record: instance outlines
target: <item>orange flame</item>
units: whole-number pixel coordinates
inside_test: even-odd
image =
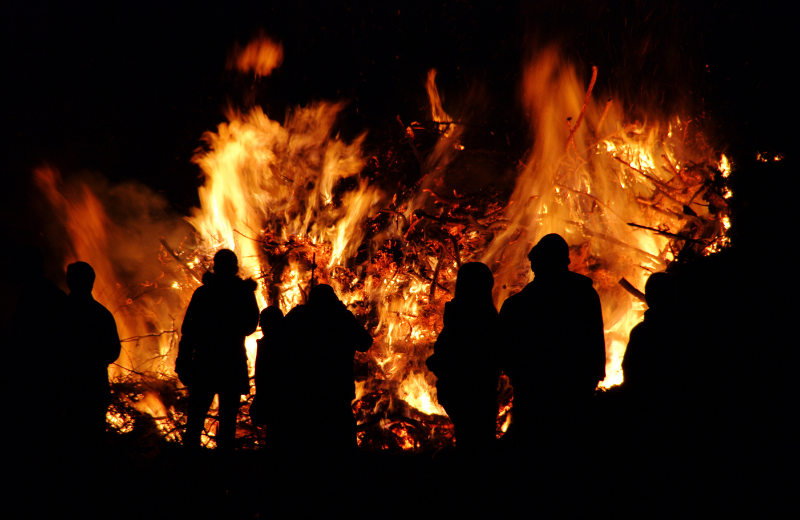
[[[229,68],[236,68],[241,72],[245,73],[253,71],[257,77],[270,75],[274,69],[280,66],[283,61],[283,48],[281,43],[276,43],[262,35],[252,41],[243,49],[236,47],[233,58],[228,63]]]

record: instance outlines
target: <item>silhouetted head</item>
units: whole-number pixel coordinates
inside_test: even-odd
[[[236,254],[232,251],[228,249],[221,249],[214,255],[214,273],[220,276],[226,277],[235,276],[238,272],[238,260]]]
[[[654,309],[669,309],[675,306],[677,298],[677,291],[675,282],[671,275],[665,272],[653,273],[648,279],[645,286],[645,299],[649,308]]]
[[[494,283],[494,279],[490,268],[481,262],[471,262],[462,265],[457,274],[455,297],[464,300],[487,300],[491,301],[491,296]]]
[[[316,307],[330,307],[341,303],[332,287],[327,284],[320,284],[313,287],[309,293],[308,300],[309,305]]]
[[[569,247],[565,240],[558,234],[553,233],[544,236],[540,240],[531,250],[527,257],[531,263],[531,270],[537,275],[544,275],[561,272],[568,270],[569,262]]]
[[[279,325],[284,316],[279,307],[275,306],[269,306],[262,310],[260,316],[260,321],[259,321],[262,331],[267,331]]]
[[[78,294],[91,294],[96,275],[94,270],[88,263],[79,261],[71,264],[67,267],[66,276],[66,282],[71,293]]]

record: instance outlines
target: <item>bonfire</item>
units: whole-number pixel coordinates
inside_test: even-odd
[[[305,301],[312,283],[328,283],[374,338],[373,348],[353,359],[358,444],[365,450],[428,451],[455,443],[451,421],[437,401],[435,378],[424,366],[442,326],[443,305],[452,297],[458,267],[469,261],[484,261],[494,272],[496,307],[531,280],[527,252],[546,233],[560,233],[570,245],[570,269],[591,277],[602,301],[607,354],[606,379],[598,382],[598,392],[624,382],[621,363],[631,328],[639,321],[645,308],[640,290],[650,273],[666,270],[671,263],[715,253],[728,245],[730,162],[705,140],[702,125],[686,115],[638,120],[626,115],[616,99],[599,99],[593,88],[600,71],[593,69],[587,82],[554,48],[541,49],[526,66],[522,85],[534,142],[526,155],[508,160],[519,165],[515,172],[491,171],[483,159],[485,150],[469,150],[464,137],[486,130],[452,118],[444,111],[433,69],[427,74],[430,120],[408,121],[399,113],[396,141],[369,155],[364,148],[364,134],[348,143],[333,132],[344,103],[315,101],[292,110],[282,122],[269,118],[260,106],[228,110],[228,120],[207,133],[194,161],[206,179],[199,192],[200,204],[185,221],[162,226],[160,236],[142,236],[158,253],[134,258],[148,269],[125,269],[107,257],[132,230],[109,216],[107,200],[89,185],[63,185],[57,171],[44,167],[37,171],[38,184],[65,225],[72,246],[71,257],[91,262],[98,274],[99,301],[114,312],[123,340],[123,356],[108,369],[115,397],[107,415],[109,427],[122,435],[146,425],[168,440],[180,442],[188,392],[174,373],[180,326],[187,304],[216,250],[229,247],[239,255],[242,275],[258,281],[258,306],[278,305],[285,313]],[[280,44],[262,37],[238,51],[230,66],[259,77],[269,75],[284,59]],[[264,433],[250,423],[248,413],[254,386],[241,407],[237,437],[242,448],[263,448]],[[513,382],[504,376],[498,390],[497,436],[513,426]],[[205,445],[213,448],[216,425],[213,408],[206,422]],[[252,374],[260,331],[246,340]],[[149,279],[131,280],[130,273],[147,271]]]

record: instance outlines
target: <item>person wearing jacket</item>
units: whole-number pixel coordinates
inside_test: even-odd
[[[445,305],[444,318],[444,327],[434,346],[434,353],[426,360],[426,365],[437,377],[437,399],[453,422],[458,452],[469,456],[489,453],[495,444],[496,436],[496,421],[498,412],[497,391],[500,373],[497,356],[498,332],[498,314],[492,299],[493,276],[488,266],[479,262],[471,262],[463,265],[458,271],[455,298]]]
[[[203,285],[195,291],[186,312],[181,331],[182,335],[176,367],[182,382],[188,386],[190,393],[186,434],[183,445],[199,447],[207,411],[211,405],[215,395],[219,395],[219,425],[216,441],[219,449],[232,450],[235,438],[236,420],[241,394],[249,394],[249,381],[245,343],[245,338],[257,329],[259,318],[259,311],[254,292],[258,284],[251,279],[243,280],[238,277],[238,260],[234,252],[223,248],[214,256],[214,271],[205,273],[203,277]]]
[[[514,392],[512,428],[524,430],[526,439],[534,431],[560,443],[567,442],[568,437],[585,426],[596,387],[605,376],[605,347],[602,311],[599,297],[588,277],[569,271],[569,246],[559,234],[547,234],[533,247],[528,255],[535,278],[523,290],[507,299],[501,308],[500,321],[504,336],[501,369],[510,377]]]

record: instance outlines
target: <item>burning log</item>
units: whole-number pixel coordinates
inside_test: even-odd
[[[646,302],[645,296],[642,292],[637,289],[624,278],[621,278],[618,283],[621,286],[633,296],[643,302]]]

